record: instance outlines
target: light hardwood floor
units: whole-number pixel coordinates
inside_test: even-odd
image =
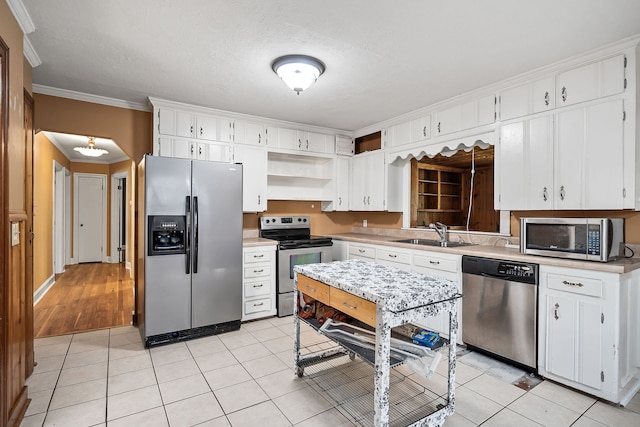
[[[37,338],[126,325],[131,323],[134,306],[134,281],[129,276],[129,271],[121,264],[94,263],[67,266],[65,272],[57,278],[54,285],[34,308],[34,331]]]

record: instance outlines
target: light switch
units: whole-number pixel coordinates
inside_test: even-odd
[[[11,223],[11,241],[12,246],[15,246],[20,244],[20,240],[19,223]]]

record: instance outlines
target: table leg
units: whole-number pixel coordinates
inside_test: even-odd
[[[390,354],[390,329],[388,320],[385,316],[386,312],[382,310],[378,305],[376,317],[376,333],[374,377],[374,425],[377,427],[385,427],[389,425],[389,388]]]
[[[294,370],[296,374],[300,377],[302,376],[303,372],[302,368],[299,366],[300,362],[300,321],[298,315],[298,308],[299,294],[297,288],[294,291],[294,311],[293,315],[294,325],[294,349],[293,347],[294,355]]]

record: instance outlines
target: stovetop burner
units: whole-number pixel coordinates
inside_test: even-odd
[[[290,249],[307,248],[326,246],[332,246],[332,239],[328,237],[316,236],[311,236],[310,231],[310,217],[306,216],[276,217],[265,217],[260,217],[260,237],[279,241],[278,248],[282,250]]]

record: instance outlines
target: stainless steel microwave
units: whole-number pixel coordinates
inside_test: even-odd
[[[526,254],[575,259],[591,261],[608,262],[624,256],[624,218],[521,218],[520,243],[521,252]]]

